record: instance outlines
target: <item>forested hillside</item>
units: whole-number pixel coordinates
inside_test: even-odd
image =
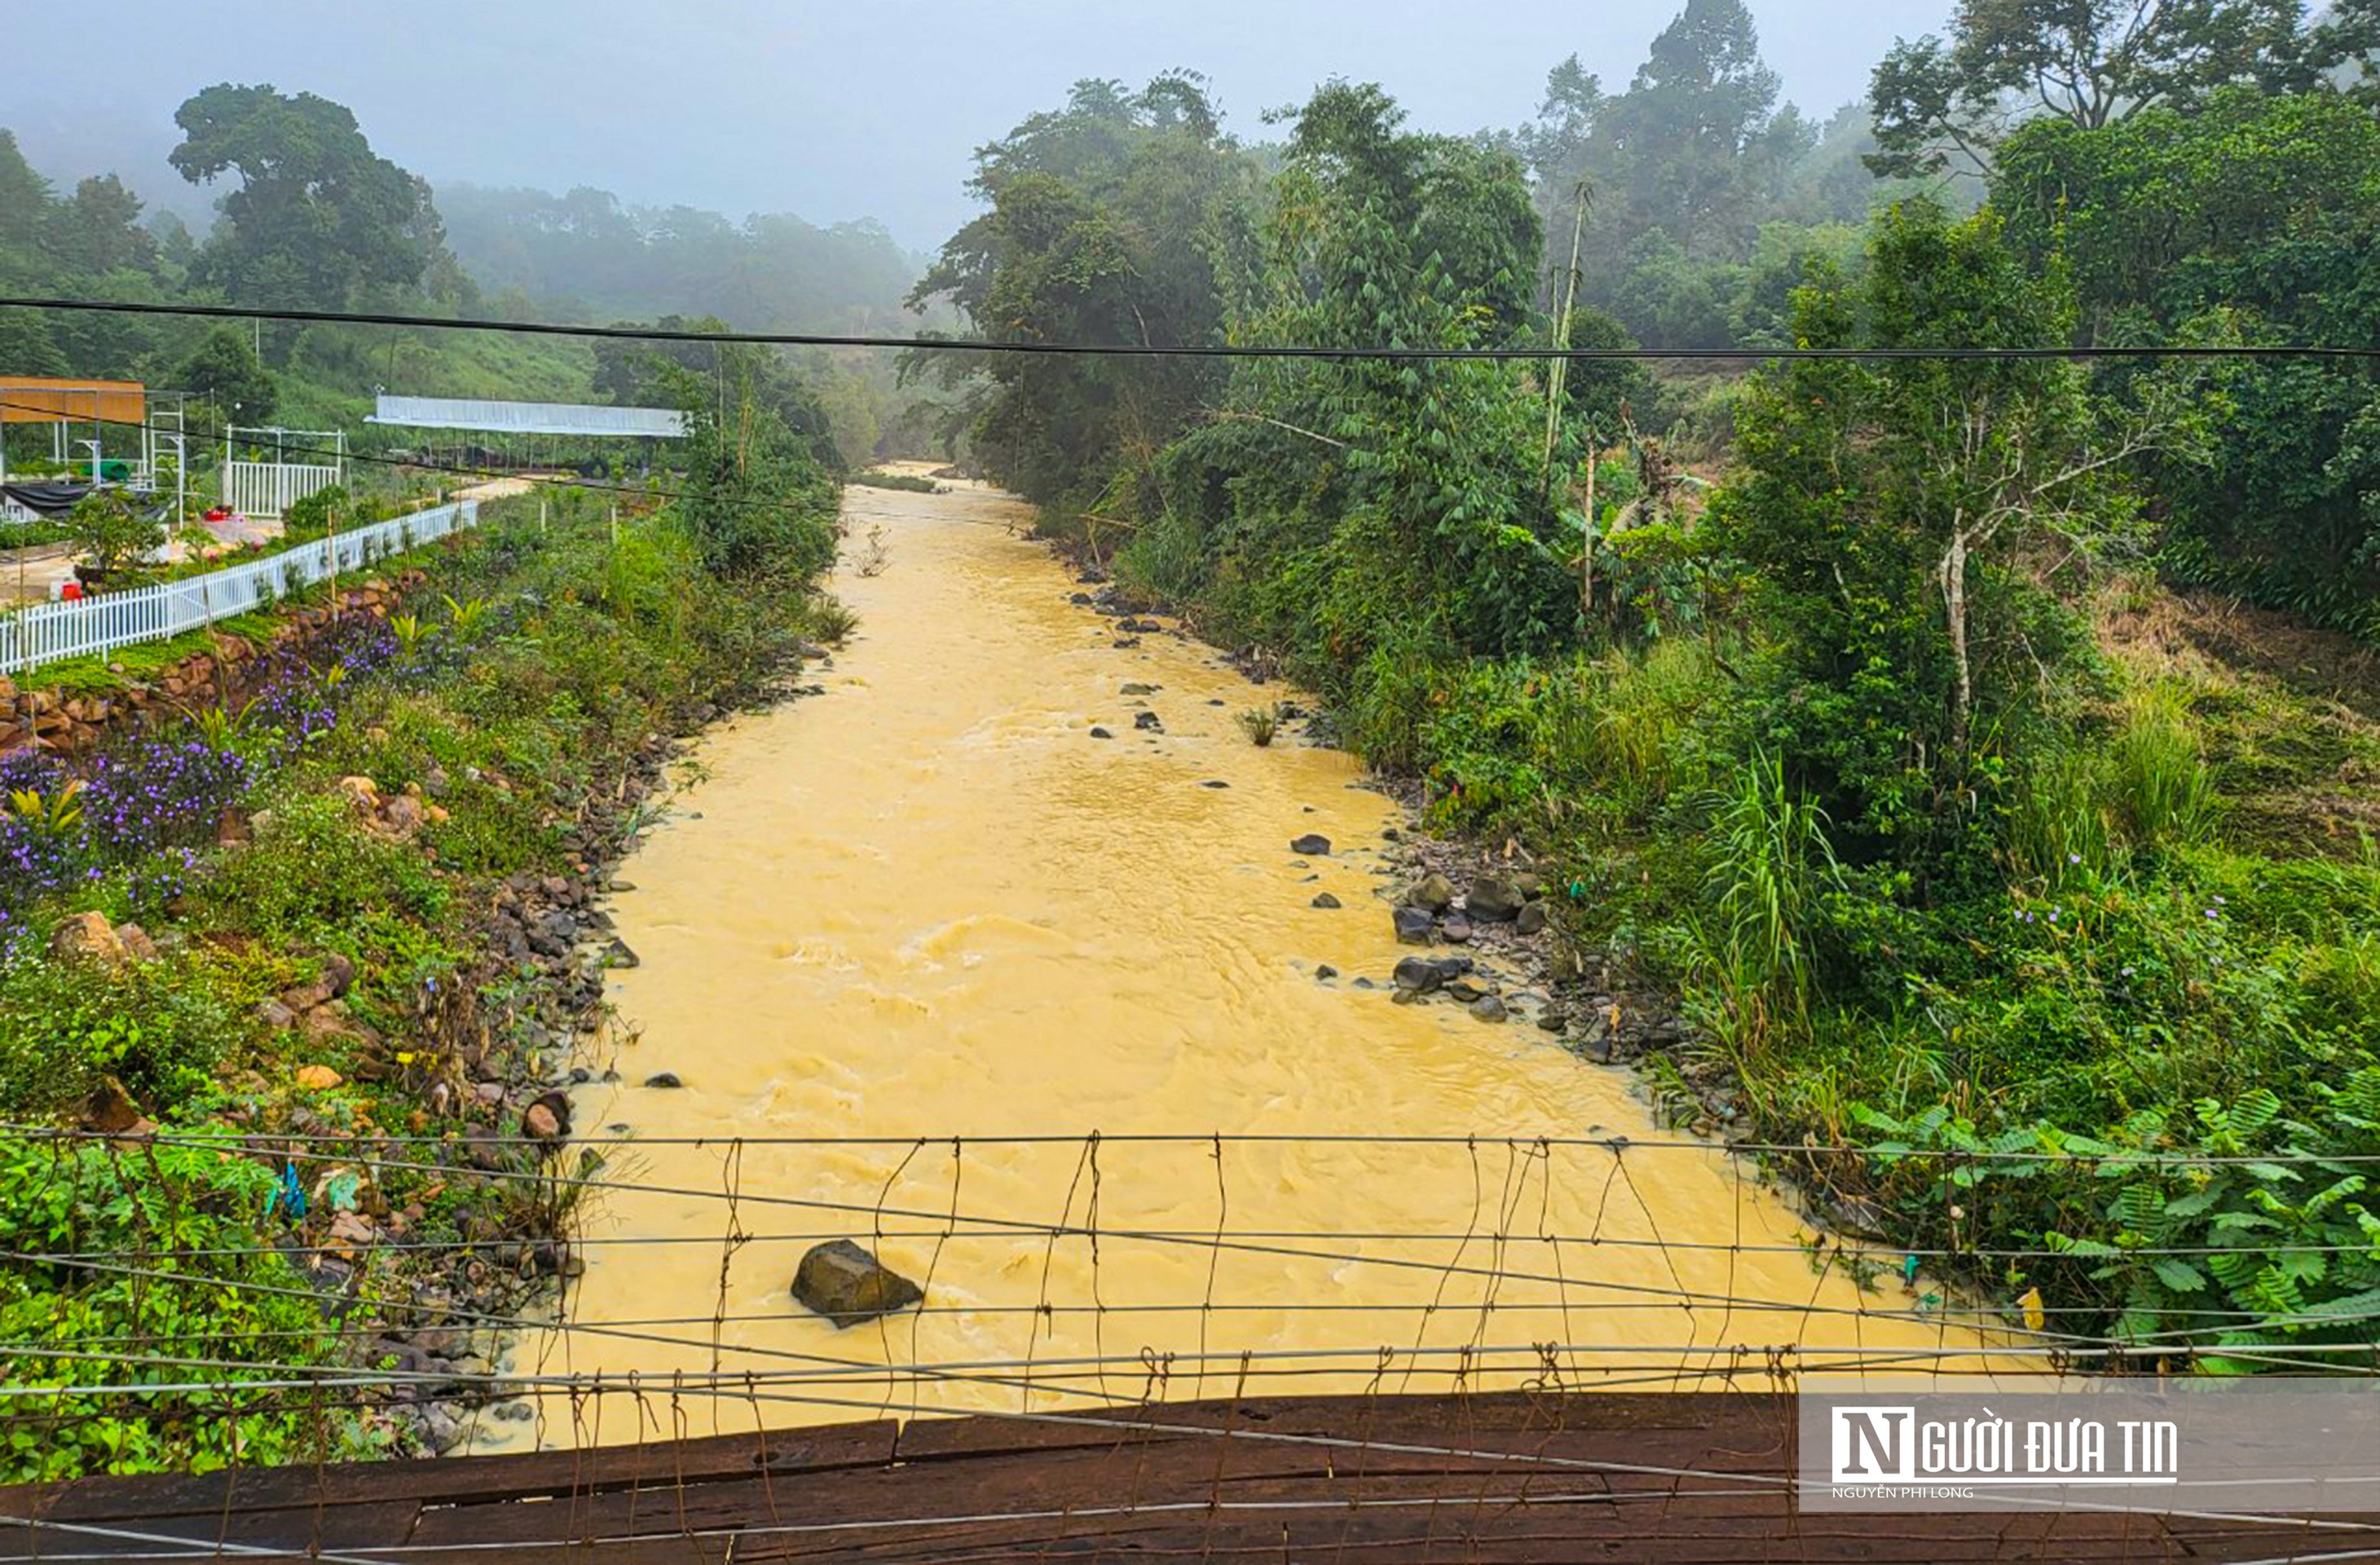
[[[481,292],[446,248],[433,198],[425,183],[377,153],[349,111],[315,95],[225,84],[192,96],[176,114],[183,137],[171,156],[179,176],[221,196],[221,216],[202,242],[169,224],[163,242],[143,222],[142,204],[114,173],[84,176],[70,191],[55,188],[26,164],[14,138],[0,128],[0,276],[13,293],[153,302],[191,301],[336,309],[355,305],[433,315],[472,314],[485,304]],[[377,384],[429,394],[571,398],[586,395],[593,358],[577,345],[340,326],[234,328],[165,317],[0,310],[0,367],[12,373],[126,377],[197,392],[213,401],[210,420],[356,428]]]
[[[449,183],[437,192],[447,239],[465,269],[488,291],[518,290],[562,318],[605,319],[710,314],[732,320],[746,329],[880,333],[905,325],[900,301],[921,268],[880,224],[863,222],[821,229],[790,214],[758,215],[738,224],[721,214],[685,207],[627,207],[608,192],[580,188],[560,196],[539,190]]]
[[[219,216],[201,238],[171,217],[159,221],[115,172],[93,174],[64,188],[36,172],[0,127],[0,283],[13,292],[128,300],[372,309],[436,316],[500,315],[557,321],[732,322],[753,329],[882,332],[895,327],[917,265],[872,224],[820,230],[789,215],[757,217],[741,225],[692,209],[627,210],[603,192],[493,191],[463,185],[443,191],[377,153],[349,110],[314,94],[223,84],[195,94],[180,107],[169,173],[214,200]],[[357,429],[376,387],[412,394],[598,401],[639,390],[638,374],[571,340],[326,325],[237,330],[165,318],[0,311],[0,371],[131,377],[210,396],[212,420]],[[801,358],[811,421],[852,465],[930,446],[929,423],[882,357]]]

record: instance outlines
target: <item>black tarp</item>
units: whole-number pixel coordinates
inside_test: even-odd
[[[89,482],[57,481],[30,481],[0,484],[0,496],[44,517],[63,516],[92,491]]]

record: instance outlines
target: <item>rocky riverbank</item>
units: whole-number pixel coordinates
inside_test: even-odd
[[[1412,780],[1375,777],[1371,782],[1404,807],[1407,824],[1390,831],[1386,874],[1377,892],[1401,942],[1425,949],[1389,974],[1347,976],[1351,988],[1391,989],[1401,1004],[1435,1001],[1460,1004],[1482,1023],[1532,1023],[1585,1061],[1599,1065],[1663,1063],[1646,1085],[1670,1122],[1703,1134],[1721,1134],[1741,1112],[1735,1093],[1719,1074],[1683,1069],[1677,1063],[1689,1031],[1670,997],[1631,982],[1621,964],[1572,938],[1565,928],[1567,908],[1585,889],[1559,883],[1559,867],[1539,862],[1517,843],[1491,843],[1430,834],[1420,827],[1425,801]],[[1115,580],[1077,545],[1052,544],[1077,573],[1071,603],[1112,622],[1115,648],[1127,650],[1153,634],[1196,641],[1196,625]],[[1257,688],[1272,685],[1282,674],[1276,656],[1258,647],[1224,649],[1224,661]],[[1326,715],[1278,698],[1269,707],[1281,722],[1294,725],[1308,743],[1330,745],[1338,738]]]
[[[431,1116],[463,1122],[454,1178],[488,1188],[493,1199],[463,1222],[464,1244],[425,1254],[408,1303],[389,1310],[387,1327],[367,1351],[421,1378],[417,1388],[394,1387],[391,1412],[415,1449],[432,1455],[469,1446],[480,1423],[528,1421],[536,1410],[508,1381],[523,1333],[564,1319],[568,1282],[585,1268],[575,1244],[577,1187],[568,1182],[604,1179],[604,1160],[594,1151],[573,1152],[570,1090],[595,1079],[619,1080],[616,1068],[590,1066],[612,1018],[604,995],[605,973],[638,964],[638,957],[615,933],[603,899],[619,884],[616,870],[669,786],[668,770],[722,711],[701,702],[686,708],[677,732],[651,734],[605,765],[581,798],[577,822],[565,838],[574,859],[567,873],[512,876],[497,885],[477,924],[484,955],[471,989],[506,997],[499,1012],[483,1011],[454,1056],[459,1071],[418,1087]],[[799,662],[738,707],[754,710],[814,691],[793,678]],[[668,1073],[656,1073],[645,1085],[674,1086]],[[537,1198],[516,1198],[525,1180]]]

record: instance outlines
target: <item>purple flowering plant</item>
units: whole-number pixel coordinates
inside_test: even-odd
[[[338,623],[310,660],[285,648],[264,658],[247,702],[202,722],[194,716],[161,733],[127,736],[81,759],[23,747],[0,758],[0,960],[24,950],[28,916],[43,901],[115,874],[136,906],[158,904],[180,892],[226,811],[242,804],[266,777],[337,724],[342,701],[358,684],[387,671],[397,654],[397,638],[382,621],[359,615]]]

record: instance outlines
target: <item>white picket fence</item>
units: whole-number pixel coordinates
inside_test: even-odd
[[[340,483],[340,469],[334,466],[236,460],[224,463],[221,475],[225,503],[234,511],[252,517],[279,518],[297,500]]]
[[[62,659],[102,653],[123,646],[168,638],[247,611],[338,572],[347,573],[477,524],[479,503],[474,499],[348,530],[230,568],[126,591],[42,604],[0,618],[0,671],[10,673]]]

